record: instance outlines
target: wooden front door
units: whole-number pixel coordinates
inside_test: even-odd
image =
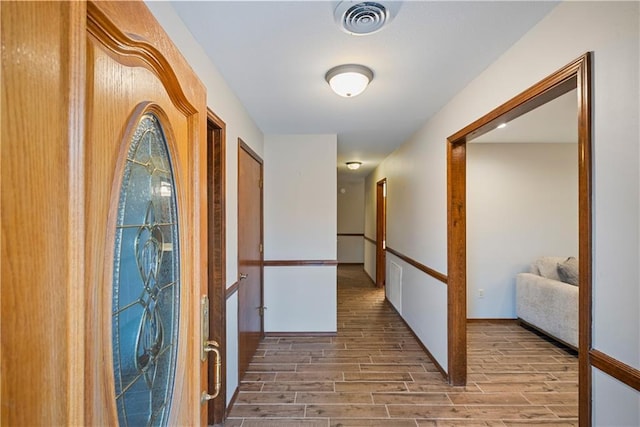
[[[376,191],[376,286],[381,287],[385,286],[386,276],[386,191],[386,178],[377,182]]]
[[[139,425],[143,424],[178,425],[206,424],[206,405],[201,405],[201,392],[207,389],[207,354],[201,353],[203,338],[201,334],[201,296],[207,294],[207,274],[203,258],[206,254],[206,206],[206,96],[204,87],[142,2],[97,3],[88,5],[87,23],[85,188],[86,192],[87,244],[86,282],[95,289],[89,300],[89,319],[87,324],[95,341],[87,349],[90,378],[94,379],[88,422],[92,425]]]
[[[207,294],[206,249],[206,166],[206,94],[203,86],[142,2],[97,2],[88,4],[86,33],[85,170],[84,174],[86,241],[85,283],[89,288],[86,329],[88,338],[86,368],[88,384],[86,425],[206,425],[206,405],[201,405],[202,390],[207,390],[207,354],[201,354],[201,296]]]
[[[239,284],[238,308],[239,360],[239,379],[244,375],[263,335],[263,265],[262,242],[262,161],[247,145],[240,141],[238,152],[238,262]]]
[[[2,394],[1,425],[206,425],[206,406],[200,403],[206,380],[207,362],[200,354],[200,296],[206,293],[206,240],[200,236],[206,225],[206,145],[206,99],[204,87],[142,2],[1,2],[2,26],[2,269]]]

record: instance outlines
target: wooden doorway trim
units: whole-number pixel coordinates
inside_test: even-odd
[[[376,183],[376,287],[384,287],[386,278],[386,214],[386,177]]]
[[[226,280],[226,198],[225,190],[226,182],[226,123],[208,108],[207,113],[207,186],[208,270],[209,320],[210,339],[217,341],[219,345],[222,368],[220,372],[222,378],[215,378],[215,367],[213,363],[209,363],[208,380],[208,390],[215,390],[215,381],[220,381],[219,395],[208,403],[208,425],[222,424],[225,418],[226,404]]]
[[[591,200],[592,196],[591,179],[592,160],[591,155],[591,53],[587,53],[448,138],[447,143],[448,267],[448,367],[449,380],[452,385],[465,385],[467,376],[466,303],[466,142],[491,130],[502,122],[512,120],[573,89],[577,89],[578,109],[578,160],[579,246],[578,250],[580,286],[579,307],[579,416],[581,425],[591,425],[591,367],[588,357],[591,346],[592,244]]]

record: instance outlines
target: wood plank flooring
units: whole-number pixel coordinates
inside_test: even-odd
[[[516,324],[481,322],[468,324],[468,383],[466,387],[449,386],[398,315],[384,300],[384,291],[375,288],[360,266],[339,266],[338,271],[338,334],[334,337],[268,337],[263,340],[240,385],[238,396],[226,422],[226,427],[319,427],[376,426],[382,427],[471,426],[577,426],[578,408],[577,358],[574,353]]]

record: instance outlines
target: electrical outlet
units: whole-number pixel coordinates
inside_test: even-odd
[[[479,289],[478,292],[478,298],[482,299],[483,297],[484,299],[484,289]]]

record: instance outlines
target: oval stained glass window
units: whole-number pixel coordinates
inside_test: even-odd
[[[180,283],[180,260],[175,182],[166,139],[158,116],[148,111],[140,117],[130,142],[119,197],[114,250],[112,322],[113,365],[115,380],[115,398],[120,426],[167,426],[175,374],[178,334]]]

